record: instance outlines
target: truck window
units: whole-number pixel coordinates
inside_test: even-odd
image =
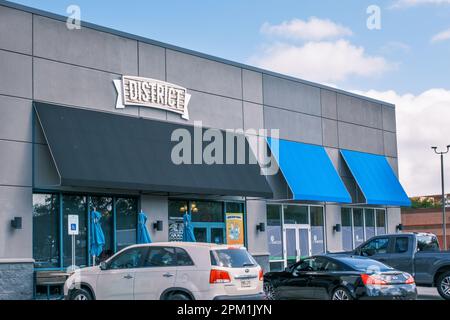
[[[389,240],[388,238],[378,238],[368,242],[368,243],[361,248],[361,254],[364,256],[371,256],[375,254],[382,254],[387,253],[388,248]]]
[[[407,237],[398,237],[397,239],[396,237],[395,244],[394,253],[403,253],[408,252],[409,248],[409,238]]]
[[[417,251],[439,251],[439,244],[436,236],[434,235],[417,235]]]

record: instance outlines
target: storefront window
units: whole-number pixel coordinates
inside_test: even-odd
[[[138,202],[136,198],[116,198],[116,233],[117,251],[118,251],[128,246],[136,243],[137,237],[137,222]]]
[[[350,208],[342,208],[341,213],[341,227],[343,246],[343,250],[348,251],[352,250],[353,248],[353,243],[352,222],[352,212]]]
[[[229,213],[244,213],[244,205],[243,203],[235,202],[226,202],[225,204],[226,208],[226,212]]]
[[[170,200],[168,206],[169,222],[169,226],[168,230],[169,234],[169,241],[182,241],[183,237],[183,216],[188,210],[188,201],[184,201]]]
[[[377,209],[376,212],[376,225],[377,235],[381,235],[386,234],[386,211],[381,209]]]
[[[190,214],[195,238],[197,242],[206,242],[219,244],[233,242],[244,244],[244,227],[243,222],[244,204],[239,202],[202,201],[182,200],[169,200],[169,241],[181,241],[183,236],[183,217],[186,213]],[[227,232],[227,225],[225,219],[225,209],[229,213],[234,213],[233,217],[227,220],[230,224],[229,235]]]
[[[192,222],[224,222],[223,207],[223,202],[195,201],[190,202],[190,207],[192,218]]]
[[[94,210],[98,211],[101,215],[101,219],[100,221],[103,232],[105,236],[105,245],[103,251],[104,254],[109,255],[115,251],[114,244],[114,230],[113,207],[113,199],[110,197],[90,197],[90,211]]]
[[[311,235],[311,249],[312,255],[319,254],[325,252],[324,229],[324,222],[323,207],[311,206],[310,209],[310,213]]]
[[[60,266],[59,216],[59,196],[52,194],[33,194],[33,255],[36,267],[41,268],[56,268]]]
[[[363,209],[356,208],[354,209],[353,210],[354,232],[354,244],[356,248],[364,242],[364,224]]]
[[[88,266],[90,262],[89,251],[89,212],[95,209],[102,214],[101,225],[106,241],[101,258],[106,258],[118,250],[135,243],[137,238],[137,224],[138,198],[128,197],[105,197],[58,193],[52,194],[34,193],[33,198],[33,255],[36,262],[36,268],[66,268],[72,264],[72,236],[68,236],[68,215],[77,215],[79,223],[79,234],[75,236],[75,264],[81,267]]]
[[[68,215],[77,215],[79,220],[79,235],[75,236],[75,264],[78,266],[85,266],[88,264],[87,259],[87,235],[88,231],[87,222],[87,204],[85,196],[71,195],[63,195],[63,250],[64,256],[63,263],[65,268],[72,264],[71,256],[72,258],[72,236],[68,234]]]
[[[352,249],[360,245],[365,241],[377,235],[382,235],[386,233],[386,209],[360,208],[341,208],[342,237],[343,241],[343,249],[347,251]]]
[[[309,224],[308,213],[308,207],[306,206],[292,205],[285,205],[284,208],[284,223],[287,224]]]
[[[282,225],[281,216],[282,214],[281,209],[281,205],[267,205],[267,226],[268,248],[270,256],[270,260],[283,260],[282,232]],[[272,269],[272,265],[271,263],[271,271]]]

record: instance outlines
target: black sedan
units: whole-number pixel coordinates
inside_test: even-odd
[[[367,299],[409,299],[413,300],[417,298],[417,291],[414,279],[410,274],[396,270],[375,260],[358,256],[335,255],[314,256],[306,258],[292,265],[281,272],[271,272],[264,275],[264,289],[267,299],[271,300],[292,299],[296,300],[301,299],[344,300]]]

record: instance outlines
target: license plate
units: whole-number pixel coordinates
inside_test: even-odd
[[[246,288],[251,286],[251,281],[249,280],[241,280],[241,287]]]

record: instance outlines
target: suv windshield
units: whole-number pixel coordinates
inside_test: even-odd
[[[417,238],[417,250],[420,251],[438,251],[439,249],[439,244],[436,236],[432,235],[418,235]]]
[[[222,267],[233,268],[252,267],[257,265],[257,263],[251,255],[244,249],[221,249],[217,250],[213,250],[210,252],[211,260],[211,264],[214,266],[218,266]]]

